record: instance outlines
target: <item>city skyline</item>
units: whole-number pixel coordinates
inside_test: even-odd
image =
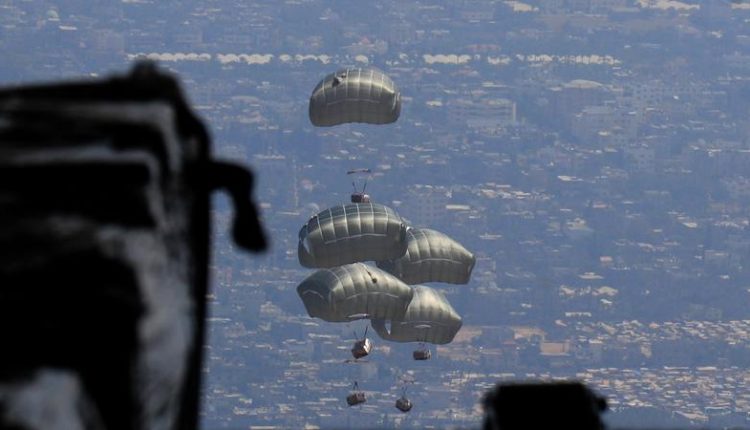
[[[687,426],[748,426],[750,399],[743,390],[750,379],[748,297],[750,293],[750,173],[750,55],[750,5],[744,2],[574,0],[351,3],[319,0],[193,3],[134,1],[88,3],[0,0],[0,48],[9,60],[0,70],[1,85],[111,74],[125,69],[136,59],[150,59],[177,75],[195,111],[208,124],[217,156],[247,164],[257,173],[256,191],[272,247],[264,256],[237,253],[224,233],[230,220],[225,199],[215,198],[210,320],[202,417],[204,428],[261,426],[332,428],[360,423],[365,427],[480,426],[480,396],[497,381],[572,378],[581,380],[608,398],[611,410],[604,415],[615,425],[657,424]],[[297,264],[298,229],[316,212],[348,200],[351,189],[349,168],[372,168],[367,190],[375,201],[392,207],[412,225],[436,228],[462,243],[478,257],[471,282],[465,286],[437,286],[462,316],[464,325],[452,344],[438,347],[430,364],[412,362],[409,346],[375,340],[373,356],[367,365],[345,365],[353,329],[363,330],[363,323],[342,328],[308,317],[294,289],[310,273]],[[386,72],[401,89],[403,108],[397,123],[381,126],[354,124],[315,129],[306,110],[312,89],[321,78],[343,66],[374,66]],[[401,375],[410,372],[417,380],[409,390],[416,406],[407,416],[394,409]],[[343,400],[355,375],[373,400],[350,410]]]

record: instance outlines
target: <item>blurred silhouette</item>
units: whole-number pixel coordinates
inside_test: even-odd
[[[4,341],[0,360],[0,427],[23,429],[196,429],[206,309],[210,192],[219,188],[229,192],[235,207],[233,238],[240,247],[253,251],[264,250],[266,243],[251,196],[254,176],[245,168],[211,160],[209,135],[200,120],[192,114],[174,78],[157,70],[152,63],[137,63],[129,75],[100,80],[0,89],[0,338]]]
[[[605,428],[600,415],[607,407],[605,399],[598,396],[581,383],[573,382],[556,382],[552,383],[508,383],[499,385],[485,396],[484,401],[485,416],[482,430],[552,429],[600,430]]]

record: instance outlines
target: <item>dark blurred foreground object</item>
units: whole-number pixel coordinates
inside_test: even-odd
[[[526,384],[516,383],[500,384],[484,397],[485,418],[482,430],[550,429],[600,430],[605,428],[600,416],[607,408],[606,399],[599,397],[582,384],[575,382],[561,382],[557,383],[530,383]]]
[[[266,244],[251,196],[253,175],[244,168],[211,160],[208,132],[190,110],[174,78],[158,71],[152,63],[139,63],[129,75],[103,80],[0,89],[0,340],[0,428],[31,429],[197,429],[206,306],[210,191],[225,188],[235,205],[234,242],[246,249],[259,252]]]

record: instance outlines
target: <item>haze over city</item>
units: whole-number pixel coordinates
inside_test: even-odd
[[[750,288],[750,175],[750,55],[750,3],[717,0],[701,1],[596,0],[355,2],[313,0],[176,2],[172,1],[0,1],[0,85],[103,76],[128,69],[134,60],[149,59],[178,77],[194,109],[211,131],[216,156],[249,165],[257,175],[256,194],[272,247],[259,257],[235,250],[229,239],[230,208],[225,198],[215,198],[210,318],[201,414],[203,428],[372,428],[479,427],[482,418],[481,397],[499,381],[580,380],[609,401],[605,419],[614,426],[726,427],[750,425],[750,319],[746,310]],[[309,317],[295,287],[313,272],[298,263],[298,232],[313,214],[350,200],[352,168],[370,168],[367,189],[373,201],[394,208],[410,226],[434,228],[456,239],[474,254],[476,262],[468,285],[436,284],[464,321],[451,344],[433,346],[430,361],[412,360],[413,344],[392,343],[373,336],[373,351],[364,363],[346,363],[355,332],[361,335],[368,322],[331,323]],[[311,125],[307,109],[313,87],[328,74],[347,66],[379,68],[399,86],[402,106],[397,122],[383,125],[353,123],[321,128]],[[365,404],[349,408],[345,400],[355,380],[369,396]],[[407,415],[392,407],[406,381],[414,407]]]

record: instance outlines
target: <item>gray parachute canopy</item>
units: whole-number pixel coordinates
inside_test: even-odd
[[[427,282],[440,282],[456,284],[468,284],[475,261],[475,256],[459,243],[443,233],[429,229],[409,228],[407,232],[407,250],[404,256],[394,260],[378,261],[377,266],[393,274],[406,283],[412,285]]]
[[[298,285],[297,291],[309,315],[330,322],[345,322],[363,318],[403,319],[414,294],[413,289],[386,272],[362,263],[356,263],[328,269],[318,270]]]
[[[390,319],[390,329],[386,323],[387,318],[373,318],[370,323],[380,337],[386,340],[398,342],[426,342],[436,344],[446,344],[451,342],[462,325],[462,319],[450,304],[442,293],[426,286],[418,285],[412,287],[414,291],[414,295],[403,319]]]
[[[328,75],[315,87],[310,98],[309,107],[309,117],[313,125],[321,127],[353,122],[377,124],[384,124],[396,122],[400,114],[401,105],[400,92],[392,80],[382,72],[373,68],[345,68]]]
[[[392,209],[383,205],[374,203],[353,203],[329,208],[312,217],[301,229],[299,233],[298,256],[301,265],[310,268],[328,268],[350,263],[365,261],[373,261],[400,258],[406,251],[406,227],[400,216]]]

